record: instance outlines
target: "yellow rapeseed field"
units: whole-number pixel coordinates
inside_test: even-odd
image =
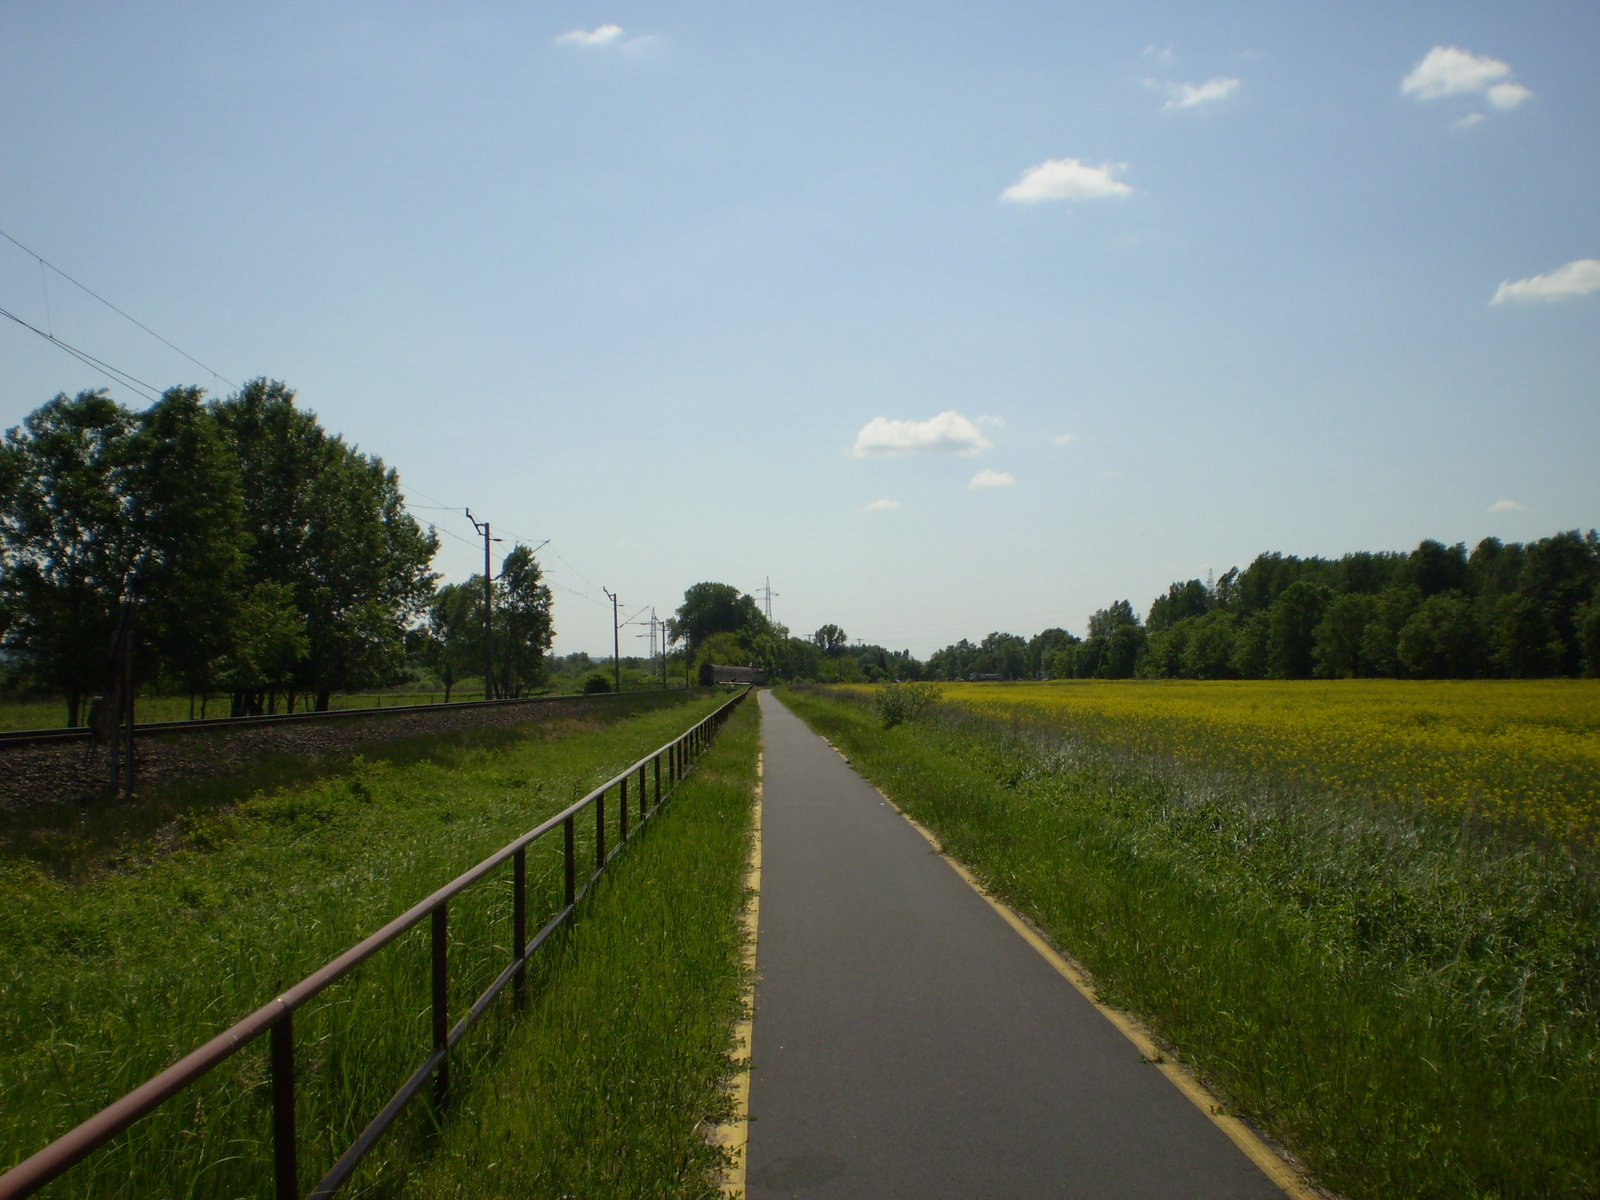
[[[1422,798],[1438,804],[1530,819],[1554,834],[1588,839],[1600,833],[1600,680],[1458,681],[1397,681],[1393,680],[1204,682],[1134,680],[944,685],[945,698],[993,715],[1061,725],[1097,744],[1168,753],[1231,768],[1277,773],[1376,798]]]

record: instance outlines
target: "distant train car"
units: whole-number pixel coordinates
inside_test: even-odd
[[[740,684],[765,685],[766,681],[764,670],[753,667],[711,665],[710,670],[712,684]]]

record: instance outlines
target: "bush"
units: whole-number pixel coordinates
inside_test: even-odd
[[[593,694],[608,693],[612,691],[612,684],[603,674],[597,673],[590,676],[583,684],[582,693],[586,695]]]
[[[942,693],[937,684],[926,682],[913,682],[903,683],[889,682],[884,685],[874,698],[874,707],[886,729],[923,716],[939,703]]]

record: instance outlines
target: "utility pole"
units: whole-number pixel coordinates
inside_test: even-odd
[[[772,593],[770,585],[770,577],[766,577],[764,592],[764,614],[769,624],[771,623],[772,615]]]
[[[464,513],[484,540],[484,628],[485,650],[484,700],[494,699],[492,635],[492,590],[491,541],[502,541],[491,537],[491,527],[489,522],[478,522],[467,509]]]
[[[602,590],[613,603],[614,649],[614,673],[617,693],[621,692],[620,675],[620,631],[618,607],[619,601],[617,596],[602,585]]]
[[[661,666],[663,685],[663,690],[667,690],[667,635],[666,624],[663,620],[659,623],[660,631],[660,644]],[[652,607],[652,621],[655,622],[655,612]]]

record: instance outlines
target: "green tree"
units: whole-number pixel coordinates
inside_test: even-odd
[[[251,711],[259,710],[258,695],[264,691],[286,691],[296,669],[307,650],[306,618],[296,609],[292,590],[287,584],[266,582],[249,586],[235,608],[227,653],[221,662],[216,681],[237,696],[254,698],[248,705]]]
[[[476,576],[462,584],[447,584],[438,588],[428,606],[426,628],[427,635],[425,661],[444,687],[447,704],[458,679],[483,672],[483,636],[482,577]]]
[[[753,598],[742,593],[731,585],[712,582],[700,582],[687,589],[682,603],[668,623],[669,634],[674,641],[685,640],[690,657],[696,656],[702,641],[717,633],[740,633],[746,630],[758,630],[765,625],[765,619]]]
[[[812,641],[825,656],[835,656],[843,652],[848,640],[845,631],[835,624],[830,623],[822,626],[812,635]]]
[[[519,543],[504,558],[496,588],[496,649],[500,662],[501,685],[515,698],[544,681],[544,663],[553,639],[552,598],[550,589],[543,581],[542,570],[531,548]]]
[[[1193,628],[1183,648],[1182,674],[1189,678],[1209,680],[1235,678],[1236,674],[1231,664],[1236,642],[1234,616],[1224,609],[1215,608],[1204,616],[1193,619]]]
[[[1415,585],[1406,584],[1387,588],[1376,597],[1372,616],[1363,631],[1360,656],[1372,674],[1389,677],[1404,677],[1405,669],[1398,656],[1399,635],[1406,622],[1421,604],[1422,597]]]
[[[244,578],[245,552],[251,541],[245,529],[237,461],[220,426],[203,404],[200,388],[173,388],[141,415],[127,444],[125,476],[129,503],[127,521],[136,559],[140,596],[138,623],[144,663],[157,665],[189,694],[211,691],[216,680],[217,666],[230,649]]]
[[[1301,579],[1286,587],[1273,603],[1268,615],[1270,633],[1269,650],[1270,672],[1274,677],[1288,679],[1311,679],[1314,667],[1315,632],[1331,595],[1327,588]]]
[[[1361,593],[1352,593],[1332,598],[1314,632],[1313,657],[1315,661],[1315,674],[1321,678],[1351,678],[1370,674],[1362,649],[1366,628],[1376,612],[1377,604],[1373,596]]]
[[[257,379],[212,409],[227,431],[240,463],[246,523],[256,538],[245,569],[250,582],[287,583],[307,621],[308,649],[297,673],[297,685],[317,693],[317,708],[326,709],[330,691],[389,683],[403,674],[406,630],[428,605],[435,577],[428,568],[439,543],[406,512],[396,473],[325,432],[313,414],[296,408],[294,393],[280,382]]]
[[[1482,639],[1473,602],[1460,592],[1444,592],[1428,596],[1403,626],[1397,641],[1397,656],[1407,675],[1414,678],[1469,678],[1479,674],[1482,654]]]
[[[79,724],[84,696],[100,692],[106,685],[109,653],[134,552],[125,512],[129,502],[123,475],[135,417],[101,390],[57,396],[6,433],[0,452],[0,643],[34,685],[66,695],[69,725]]]

